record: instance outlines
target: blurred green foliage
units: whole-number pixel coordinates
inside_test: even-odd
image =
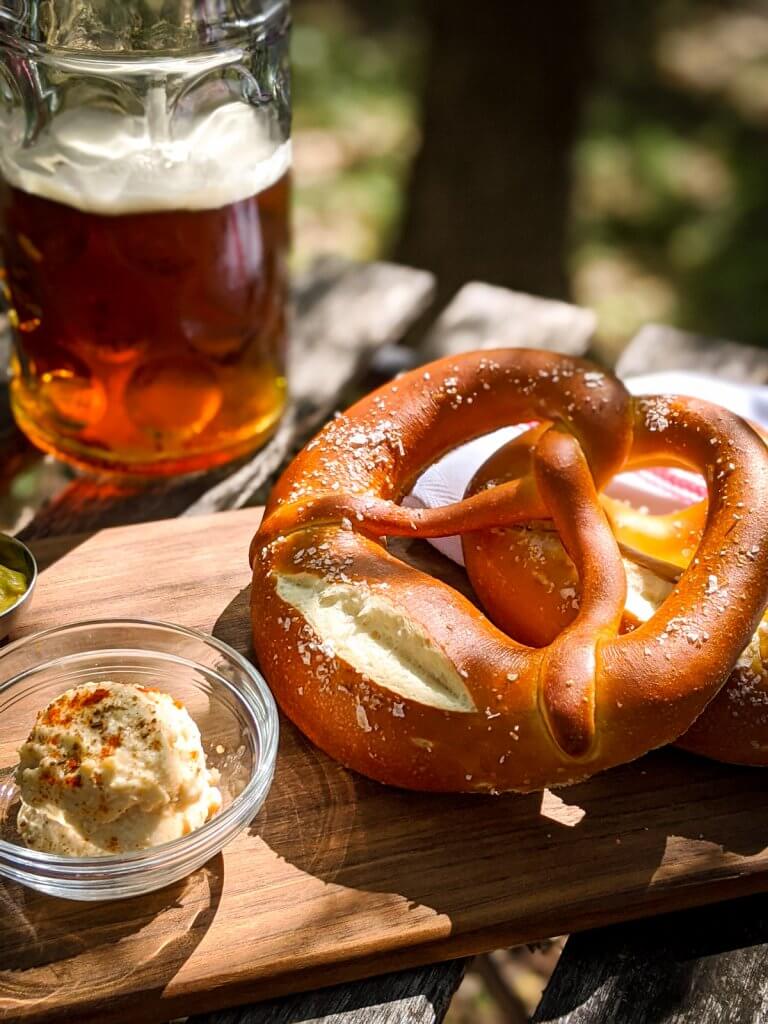
[[[388,250],[401,213],[409,166],[419,141],[417,100],[419,73],[423,65],[423,36],[420,25],[395,5],[382,26],[370,32],[362,18],[340,0],[318,0],[297,5],[293,45],[297,178],[296,262],[301,266],[320,252],[332,251],[367,260]]]
[[[585,101],[582,135],[573,155],[573,208],[567,260],[574,299],[598,310],[601,346],[612,356],[642,323],[658,319],[702,332],[768,344],[768,12],[765,4],[738,0],[658,0],[653,4],[604,0],[596,4],[593,86]],[[297,261],[303,264],[319,252],[332,251],[360,259],[389,252],[403,208],[409,166],[419,142],[418,91],[428,51],[428,28],[415,17],[419,4],[380,5],[375,27],[366,23],[355,0],[311,0],[298,4],[294,44],[297,145]]]
[[[709,4],[668,0],[647,6],[622,1],[602,6],[596,83],[586,107],[583,134],[575,155],[575,190],[571,261],[576,297],[598,308],[604,340],[617,346],[645,319],[663,319],[691,329],[760,344],[768,344],[768,149],[765,136],[768,119],[768,14],[747,3]]]

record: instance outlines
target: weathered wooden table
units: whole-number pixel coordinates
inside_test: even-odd
[[[480,284],[468,284],[427,330],[433,282],[428,273],[386,264],[354,265],[325,262],[297,284],[291,372],[292,402],[275,436],[261,452],[245,463],[173,483],[118,487],[105,480],[76,478],[35,514],[20,534],[27,539],[74,533],[109,526],[204,513],[261,504],[281,466],[330,415],[365,390],[405,369],[436,357],[473,348],[522,345],[575,354],[588,354],[596,319],[589,311]],[[535,1021],[580,1024],[603,1022],[739,1022],[768,1020],[768,897],[759,896],[571,937],[535,1017]],[[192,1024],[245,1024],[329,1020],[339,1023],[441,1021],[465,970],[464,960],[390,974],[359,982],[194,1018]],[[651,325],[640,332],[621,357],[617,369],[624,376],[661,369],[692,368],[734,380],[768,382],[768,352]],[[5,487],[11,486],[14,468],[36,458],[9,420],[6,395],[1,395],[0,434],[6,450]],[[417,344],[399,344],[410,334]]]

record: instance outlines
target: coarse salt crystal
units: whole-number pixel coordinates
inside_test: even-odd
[[[356,704],[356,712],[357,724],[364,732],[368,732],[372,731],[372,727],[370,726],[365,709],[361,704]]]

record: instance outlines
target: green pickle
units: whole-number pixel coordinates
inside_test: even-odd
[[[27,577],[21,572],[0,564],[0,614],[15,604],[28,588]]]

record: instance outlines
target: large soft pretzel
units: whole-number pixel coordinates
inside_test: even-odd
[[[757,627],[768,599],[768,507],[768,451],[751,428],[736,416],[702,401],[671,397],[631,398],[618,380],[581,361],[535,351],[500,350],[440,360],[374,392],[328,425],[296,458],[275,488],[252,547],[254,644],[261,665],[284,711],[315,743],[348,766],[385,783],[427,790],[485,791],[526,790],[571,783],[681,737],[720,690]],[[383,537],[481,534],[538,520],[552,520],[580,576],[581,601],[575,618],[544,647],[527,647],[510,638],[457,591],[388,554]],[[597,493],[622,468],[654,463],[674,464],[700,470],[708,483],[709,509],[696,556],[654,616],[633,631],[620,634],[626,599],[625,565]],[[451,448],[506,424],[540,422],[506,459],[503,483],[489,475],[483,488],[460,503],[435,510],[411,510],[397,504],[423,470]],[[477,566],[468,560],[468,574],[477,587]],[[504,576],[495,595],[503,605]]]

